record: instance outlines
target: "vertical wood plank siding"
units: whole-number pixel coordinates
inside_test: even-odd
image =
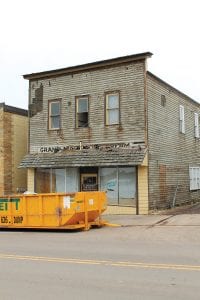
[[[43,109],[30,118],[30,153],[36,152],[38,148],[44,145],[56,145],[77,144],[81,141],[84,143],[92,143],[109,142],[137,140],[144,141],[145,132],[144,113],[144,61],[140,61],[118,66],[67,75],[54,78],[44,79],[36,81],[31,81],[30,86],[30,95],[31,103],[35,96],[35,90],[43,84]],[[121,123],[120,125],[105,126],[104,110],[105,112],[104,102],[105,92],[120,90],[120,107],[121,113],[120,117]],[[89,128],[75,128],[75,97],[86,94],[89,95]],[[57,131],[48,131],[48,100],[62,99],[61,110],[61,130]]]
[[[148,167],[146,166],[138,166],[138,199],[139,197],[138,206],[138,214],[148,214],[149,209],[148,194]]]
[[[200,105],[196,103],[183,94],[178,92],[169,86],[158,80],[149,73],[147,77],[148,111],[148,134],[149,156],[149,200],[151,209],[165,208],[171,206],[174,199],[176,204],[182,204],[200,199],[200,195],[198,191],[190,192],[189,187],[189,164],[195,165],[200,163],[200,140],[194,137],[194,113],[200,113]],[[185,135],[179,132],[179,105],[183,105],[185,109]]]
[[[27,188],[28,192],[34,193],[35,191],[35,185],[34,187],[35,183],[34,185],[35,177],[35,170],[31,168],[28,168],[27,171]]]

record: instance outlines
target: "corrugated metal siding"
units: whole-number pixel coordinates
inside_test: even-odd
[[[200,164],[200,140],[194,137],[194,113],[196,112],[200,114],[200,105],[190,100],[185,96],[175,91],[152,76],[148,73],[147,80],[148,112],[148,134],[149,156],[149,194],[150,208],[153,209],[164,207],[171,205],[176,194],[176,204],[181,204],[195,200],[199,200],[200,196],[197,192],[189,193],[189,164]],[[185,134],[181,134],[179,131],[179,105],[183,105],[185,109]],[[165,96],[166,101],[165,106],[161,105],[161,95]]]

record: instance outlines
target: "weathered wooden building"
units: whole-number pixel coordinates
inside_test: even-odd
[[[89,190],[106,190],[111,210],[117,212],[146,214],[151,210],[199,200],[200,176],[200,154],[199,123],[200,105],[192,99],[147,71],[147,58],[151,57],[151,53],[147,52],[61,69],[24,75],[24,78],[29,80],[29,152],[21,162],[21,167],[28,168],[28,190],[36,192],[47,192]]]
[[[13,193],[25,191],[27,188],[27,174],[26,170],[20,169],[18,167],[20,162],[24,156],[27,152],[28,124],[28,111],[23,109],[18,108],[11,106],[5,105],[5,103],[0,103],[0,195],[13,194]]]

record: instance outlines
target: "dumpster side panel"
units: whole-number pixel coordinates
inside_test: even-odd
[[[21,198],[16,196],[17,197],[1,197],[0,200],[0,225],[6,227],[10,226],[14,224],[17,226],[21,224],[23,224],[22,202]]]
[[[63,221],[62,225],[69,225],[76,224],[85,223],[86,219],[86,217],[88,222],[93,222],[105,211],[107,203],[106,200],[106,196],[104,192],[78,192],[80,193],[76,193],[74,201],[75,201],[73,206],[71,208],[72,212],[71,213],[71,218],[69,218],[69,214],[67,219],[65,219],[63,217]],[[67,211],[64,211],[62,216],[67,215]]]
[[[40,208],[39,210],[40,204],[40,197],[30,196],[28,197],[23,198],[23,203],[24,209],[26,206],[26,211],[24,215],[24,216],[26,219],[26,226],[28,226],[29,228],[30,225],[34,227],[35,226],[39,226],[40,222]]]
[[[88,222],[94,222],[106,208],[106,196],[104,192],[78,192],[74,194],[46,194],[24,195],[19,195],[6,198],[7,197],[0,197],[0,227],[11,227],[15,228],[19,227],[56,228],[62,227],[63,228],[67,228],[67,226],[76,226],[80,225],[88,227]]]

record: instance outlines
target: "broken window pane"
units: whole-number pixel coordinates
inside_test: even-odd
[[[88,97],[84,97],[84,98],[81,97],[76,99],[76,112],[77,110],[76,121],[77,127],[88,127]]]

